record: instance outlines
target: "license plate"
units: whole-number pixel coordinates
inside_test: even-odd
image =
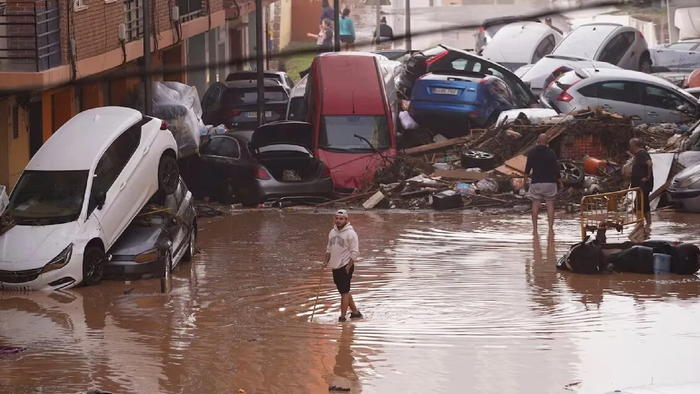
[[[432,92],[433,92],[433,94],[452,95],[456,95],[458,94],[458,90],[456,89],[436,88],[434,88]]]
[[[0,290],[9,291],[31,291],[31,287],[27,286],[17,285],[13,285],[4,283],[0,283]]]
[[[257,112],[247,112],[246,115],[249,118],[257,118]],[[268,118],[272,117],[272,111],[266,111],[265,113],[265,117]]]

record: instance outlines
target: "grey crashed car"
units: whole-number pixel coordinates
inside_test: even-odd
[[[105,266],[105,276],[112,278],[123,278],[146,279],[160,277],[171,271],[182,261],[191,261],[195,253],[197,233],[197,218],[192,195],[181,178],[175,193],[162,197],[158,195],[154,196],[141,213],[136,217],[110,250],[111,259]]]
[[[696,164],[686,168],[677,174],[673,179],[667,191],[676,207],[681,208],[687,211],[696,213],[700,213],[700,163]]]
[[[618,69],[596,69],[586,68],[566,72],[553,81],[544,91],[540,100],[543,106],[555,109],[559,113],[567,114],[575,110],[588,108],[601,107],[610,112],[632,117],[636,124],[669,123],[684,123],[692,120],[699,115],[700,107],[698,100],[684,90],[661,78],[635,71]]]

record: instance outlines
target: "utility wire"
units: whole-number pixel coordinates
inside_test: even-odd
[[[9,88],[0,86],[0,94],[4,95],[19,94],[52,89],[70,86],[81,86],[106,81],[173,73],[185,71],[192,72],[210,70],[214,71],[227,65],[240,65],[256,60],[258,56],[246,58],[233,59],[212,63],[193,64],[185,66],[167,66],[151,67],[147,69],[113,71],[107,75],[97,75],[89,76],[73,81],[66,81],[48,85],[25,85],[18,89]],[[617,1],[606,1],[584,6],[568,8],[563,10],[540,12],[521,16],[525,18],[544,18],[548,16],[557,15],[563,12],[570,12],[578,10],[601,8],[625,4],[624,0]],[[432,35],[437,33],[457,31],[467,29],[473,29],[481,27],[481,23],[476,24],[466,24],[440,28],[428,29],[418,32],[411,32],[410,38]],[[306,48],[304,49],[290,50],[268,56],[272,60],[317,53],[317,48]],[[396,35],[392,41],[402,41],[407,37],[404,35]],[[357,47],[372,44],[372,40],[356,43]],[[262,51],[256,51],[263,57]]]

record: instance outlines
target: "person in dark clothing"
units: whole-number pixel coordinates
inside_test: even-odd
[[[645,230],[648,234],[651,226],[651,218],[649,197],[652,190],[654,182],[653,173],[653,163],[650,155],[643,147],[641,141],[637,138],[632,138],[629,143],[630,150],[627,153],[634,158],[632,167],[631,182],[631,188],[639,187],[642,191],[642,207],[647,226]],[[639,195],[635,202],[635,206],[639,208]]]
[[[386,17],[381,17],[380,24],[378,30],[374,34],[374,42],[378,50],[387,49],[392,49],[393,41],[394,37],[393,30],[387,23]]]
[[[332,21],[335,19],[334,9],[332,7],[331,8],[328,0],[323,0],[322,3],[322,10],[321,15],[319,20],[319,24],[323,23],[324,19],[328,19]]]
[[[557,158],[555,152],[547,146],[548,140],[547,135],[543,133],[538,136],[537,142],[537,146],[528,153],[525,172],[525,182],[531,176],[529,191],[529,197],[532,202],[532,218],[534,229],[537,232],[537,224],[540,206],[542,201],[545,201],[547,210],[549,229],[552,230],[554,221],[554,203],[557,193],[557,182],[563,189],[563,183],[558,169]]]

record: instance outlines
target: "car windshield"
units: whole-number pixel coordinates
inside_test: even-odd
[[[77,220],[82,210],[87,183],[89,171],[82,170],[80,171],[25,171],[21,177],[15,189],[11,195],[7,211],[17,220],[18,224],[40,224],[44,225],[65,223]]]
[[[578,56],[593,59],[605,40],[619,26],[613,25],[596,25],[592,26],[582,26],[577,29],[564,38],[551,54],[555,55],[563,55]]]
[[[324,116],[321,123],[321,128],[319,138],[319,147],[323,149],[343,151],[364,152],[373,152],[372,148],[381,151],[391,148],[391,138],[387,120],[385,116],[358,115],[344,116],[332,115],[334,116]]]
[[[228,106],[246,104],[256,104],[258,95],[257,94],[257,88],[248,88],[244,89],[236,88],[232,88],[225,91],[222,98],[222,102]],[[280,88],[265,88],[264,97],[266,101],[283,101],[287,100],[287,95],[283,88],[279,87]]]

